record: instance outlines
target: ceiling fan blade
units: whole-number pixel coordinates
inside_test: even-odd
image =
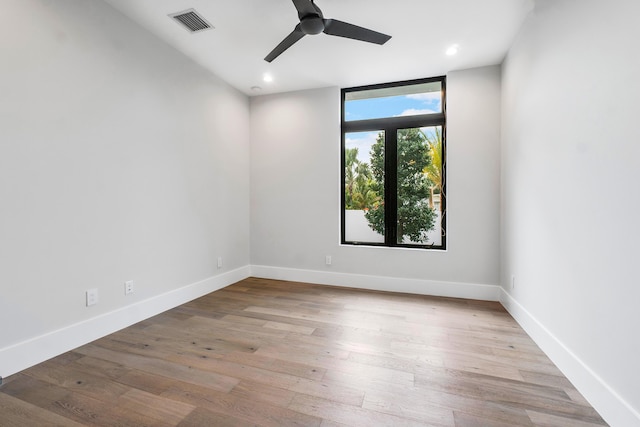
[[[334,19],[325,19],[324,21],[325,27],[323,32],[330,35],[348,38],[382,45],[387,42],[391,37],[391,36],[358,26]]]
[[[264,60],[270,63],[271,62],[289,48],[303,37],[306,36],[305,35],[300,28],[300,23],[295,28],[293,32],[288,35],[283,41],[264,58]]]
[[[301,18],[304,16],[312,15],[316,14],[319,15],[319,9],[315,6],[311,0],[292,0],[298,12],[299,17]]]

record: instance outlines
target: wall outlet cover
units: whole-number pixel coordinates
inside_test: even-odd
[[[98,289],[94,288],[95,289],[90,289],[86,291],[86,306],[92,306],[98,303]]]

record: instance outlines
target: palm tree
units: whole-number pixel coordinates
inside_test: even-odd
[[[356,176],[357,176],[355,168],[359,162],[357,158],[358,152],[358,148],[352,148],[348,149],[345,149],[345,209],[352,209],[353,202],[353,198]]]
[[[434,195],[436,191],[441,195],[441,198],[444,197],[443,188],[442,170],[443,162],[443,154],[442,131],[442,127],[435,127],[433,133],[429,132],[428,134],[423,131],[426,141],[430,148],[429,148],[432,161],[423,171],[428,177],[432,184],[430,187],[430,200],[429,202],[430,208],[434,208]]]
[[[372,175],[370,165],[357,159],[358,152],[358,148],[345,149],[345,209],[350,210],[367,210],[376,206],[380,202],[380,198],[374,189],[375,185],[375,181]]]

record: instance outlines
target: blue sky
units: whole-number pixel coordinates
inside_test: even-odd
[[[441,105],[440,92],[431,92],[419,94],[396,96],[358,100],[345,101],[345,117],[346,121],[350,121],[366,119],[412,115],[439,112],[441,111]]]

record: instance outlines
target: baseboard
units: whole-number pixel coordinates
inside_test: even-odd
[[[328,285],[383,291],[458,298],[492,301],[499,301],[501,287],[494,285],[477,284],[413,279],[342,273],[263,266],[255,266],[251,266],[251,276],[256,277]]]
[[[640,426],[640,414],[575,354],[568,348],[541,323],[508,293],[500,287],[500,301],[512,316],[552,361],[573,384],[576,388],[599,413],[610,426]]]
[[[6,377],[114,332],[219,289],[249,277],[251,271],[250,267],[246,266],[171,291],[136,303],[39,336],[2,349],[0,349],[0,377]]]

